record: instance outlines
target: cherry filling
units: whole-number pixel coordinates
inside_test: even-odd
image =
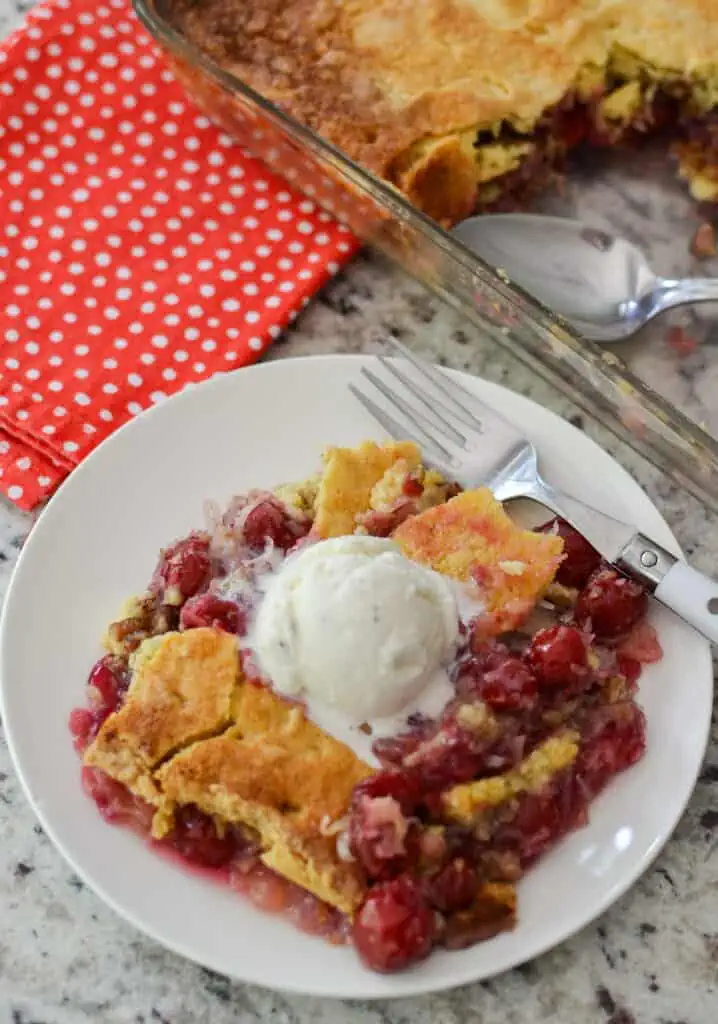
[[[98,696],[97,707],[109,712],[116,710],[122,702],[129,685],[129,675],[125,662],[120,658],[107,655],[98,661],[91,671],[88,680],[88,686],[94,689]]]
[[[309,532],[311,525],[310,519],[301,519],[291,515],[285,506],[273,496],[268,497],[256,503],[247,514],[242,525],[243,538],[248,546],[257,551],[263,551],[269,541],[283,551],[287,551]]]
[[[644,91],[636,108],[627,117],[615,119],[606,116],[603,101],[616,89],[625,84],[627,80],[618,76],[592,90],[589,97],[569,91],[553,108],[547,109],[530,137],[533,144],[530,153],[522,159],[519,167],[488,183],[485,195],[479,194],[479,209],[513,211],[525,207],[527,200],[542,190],[563,167],[568,156],[584,143],[594,147],[607,147],[643,140],[647,132],[654,133],[667,129],[676,130],[680,139],[695,138],[707,147],[706,162],[710,162],[710,114],[696,117],[689,91],[679,82],[669,84],[663,89],[651,89]],[[499,138],[505,141],[526,141],[528,137],[505,125]],[[481,131],[475,145],[496,142],[492,133]]]
[[[434,943],[435,933],[435,917],[418,881],[410,876],[403,876],[381,883],[372,888],[355,918],[352,934],[354,945],[364,962],[374,970],[385,973],[400,970],[428,956]]]
[[[234,862],[230,867],[229,884],[233,889],[249,899],[257,908],[270,913],[279,913],[288,918],[300,930],[306,933],[320,936],[334,944],[343,944],[349,940],[349,928],[346,918],[338,911],[300,887],[290,882],[263,865],[259,859],[244,857]]]
[[[188,629],[202,627],[210,627],[223,630],[229,633],[240,635],[245,635],[247,628],[247,614],[236,602],[223,599],[212,593],[205,593],[191,598],[183,606],[180,615],[180,625],[182,629]]]
[[[567,587],[579,588],[584,585],[593,571],[598,568],[601,559],[599,554],[582,535],[562,519],[554,518],[541,527],[541,532],[554,533],[562,538],[564,546],[564,556],[556,575],[556,581]]]
[[[378,511],[371,511],[360,518],[361,526],[372,536],[383,538],[390,537],[400,525],[412,516],[417,514],[418,509],[417,500],[409,496],[397,500],[390,509]]]
[[[640,674],[640,665],[655,663],[661,660],[663,652],[655,630],[650,624],[640,620],[627,636],[621,639],[617,651],[618,662],[624,674],[630,678],[634,676],[635,670],[630,667],[631,661],[639,665],[638,674]],[[639,678],[636,673],[635,679]]]
[[[637,761],[645,750],[645,718],[630,698],[643,663],[658,660],[662,653],[654,630],[644,620],[648,600],[641,587],[602,564],[597,553],[568,525],[557,519],[545,526],[563,537],[566,556],[556,579],[579,592],[573,611],[514,650],[499,641],[486,642],[468,627],[462,630],[461,650],[450,673],[456,694],[437,719],[414,715],[401,735],[377,739],[373,749],[384,768],[355,787],[348,818],[346,850],[368,881],[367,895],[351,926],[342,914],[263,865],[253,834],[242,828],[218,824],[194,805],[178,809],[170,833],[152,843],[188,864],[222,877],[264,911],[284,913],[303,930],[342,943],[350,936],[363,961],[375,971],[397,971],[425,958],[436,944],[459,949],[511,927],[513,915],[483,894],[487,882],[515,882],[529,866],[564,835],[587,821],[589,803],[614,776]],[[93,668],[88,679],[88,708],[73,710],[69,725],[77,751],[84,751],[109,715],[123,704],[129,683],[128,657],[144,637],[176,628],[214,627],[242,637],[247,630],[247,612],[239,603],[213,592],[213,578],[244,567],[250,581],[258,555],[271,546],[285,552],[312,540],[310,520],[294,516],[275,497],[262,495],[240,500],[221,528],[235,532],[232,551],[241,552],[230,566],[217,557],[206,534],[193,534],[162,552],[141,616],[131,621],[131,641],[120,645],[126,656],[105,655]],[[444,793],[454,786],[500,774],[514,767],[560,726],[580,735],[577,759],[537,789],[521,792],[465,828],[446,819]],[[154,809],[101,771],[84,766],[81,782],[105,819],[150,838]],[[394,524],[403,514],[398,505],[416,502],[412,483],[392,513]],[[378,533],[392,525],[378,518],[369,523]]]
[[[644,753],[646,745],[646,720],[642,710],[631,700],[609,705],[604,705],[596,710],[587,724],[576,767],[576,778],[583,792],[591,799],[601,791],[614,775],[636,763]]]
[[[592,677],[589,661],[589,637],[574,626],[558,624],[538,631],[533,637],[526,655],[528,661],[541,687],[548,688],[557,688],[579,690],[590,682]]]
[[[69,725],[75,748],[80,754],[95,737],[106,718],[119,707],[123,700],[128,687],[130,679],[126,661],[121,658],[110,655],[106,655],[93,666],[88,678],[88,688],[89,708],[74,709],[70,714]]]
[[[348,838],[351,852],[361,864],[369,878],[375,880],[391,877],[416,860],[417,850],[415,830],[411,817],[421,798],[420,782],[417,776],[409,773],[385,771],[370,777],[355,787],[350,815]]]
[[[594,632],[598,638],[614,638],[628,633],[646,614],[648,603],[647,595],[639,584],[621,575],[610,567],[601,567],[593,573],[579,594],[575,609],[576,619]]]
[[[150,584],[150,592],[158,595],[164,604],[179,605],[206,587],[209,582],[211,569],[209,551],[209,536],[202,534],[194,533],[163,551]]]
[[[425,801],[431,794],[440,792],[454,785],[471,780],[478,775],[485,763],[488,740],[479,734],[475,735],[456,721],[450,719],[442,725],[433,738],[420,746],[408,759],[407,768],[418,781]]]
[[[520,657],[512,654],[502,643],[492,643],[481,646],[461,661],[457,667],[456,682],[457,693],[463,697],[482,700],[493,709],[528,710],[535,705],[538,691],[537,682],[532,666]]]
[[[122,784],[114,780],[98,769],[86,766],[82,767],[82,783],[86,793],[94,800],[102,816],[108,823],[122,825],[130,828],[144,837],[150,833],[154,809],[148,804],[135,796]]]
[[[374,754],[385,768],[394,768],[402,766],[409,756],[415,752],[420,746],[437,732],[437,723],[432,719],[419,715],[409,717],[407,730],[396,736],[389,736],[376,739],[372,746]]]
[[[211,818],[194,806],[187,806],[178,809],[175,815],[172,831],[161,842],[172,847],[189,863],[208,868],[219,868],[227,865],[238,856],[254,848],[249,838],[239,829],[227,828],[220,832]]]
[[[470,906],[476,895],[479,884],[479,877],[476,868],[464,857],[455,857],[426,878],[424,889],[428,900],[433,907],[445,913],[453,912]]]

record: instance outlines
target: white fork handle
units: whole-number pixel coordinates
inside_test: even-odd
[[[658,601],[680,617],[710,641],[718,646],[718,582],[705,575],[639,532],[630,535],[630,528],[602,512],[592,508],[570,495],[555,490],[538,477],[530,480],[496,489],[498,500],[520,496],[532,498],[566,520],[599,549],[603,546],[597,539],[602,538],[610,543],[624,532],[622,540],[612,549],[619,554],[612,563],[621,571],[640,582]]]
[[[713,643],[718,645],[718,583],[681,560],[677,560],[653,592],[656,599],[676,613]]]
[[[669,552],[660,545],[637,532],[622,551],[615,563],[618,568],[640,582],[662,604],[671,610],[713,643],[718,645],[718,582],[712,579]]]

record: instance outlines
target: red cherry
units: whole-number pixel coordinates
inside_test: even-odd
[[[641,708],[629,701],[600,707],[585,735],[576,765],[576,775],[589,799],[601,791],[614,775],[635,763],[642,757],[646,746],[646,722]]]
[[[229,633],[243,635],[246,631],[246,615],[239,605],[232,601],[225,600],[211,593],[206,593],[190,598],[181,609],[180,622],[183,629],[188,629],[200,627],[208,627],[223,630]]]
[[[163,551],[151,582],[150,589],[162,596],[170,589],[178,591],[182,599],[190,597],[200,591],[208,582],[210,571],[209,546],[209,538],[199,534],[191,534],[190,536],[177,542],[169,548]],[[167,602],[173,604],[181,603],[175,600]]]
[[[389,509],[372,511],[361,516],[360,523],[369,535],[382,538],[390,536],[404,521],[417,512],[416,500],[410,498],[403,498],[396,501]]]
[[[425,891],[428,899],[432,906],[445,913],[462,909],[470,905],[475,898],[478,887],[478,878],[476,870],[465,860],[459,857],[451,861],[426,880]]]
[[[624,676],[630,686],[634,686],[637,683],[642,671],[642,666],[641,662],[635,659],[619,653],[617,659],[619,672]]]
[[[470,640],[470,647],[462,656],[457,659],[453,668],[453,676],[458,696],[466,697],[478,697],[481,683],[485,674],[500,666],[508,658],[512,656],[507,646],[497,641],[477,641],[473,633]]]
[[[486,640],[477,636],[475,632],[471,632],[468,638],[469,642],[468,652],[457,662],[457,668],[461,671],[467,664],[473,666],[473,671],[478,674],[484,673],[496,667],[512,653],[504,643],[494,640]]]
[[[418,855],[418,845],[416,841],[416,829],[407,818],[417,803],[420,794],[415,779],[403,773],[386,771],[369,778],[355,788],[351,807],[348,834],[351,851],[371,879],[384,879],[404,870]]]
[[[416,776],[422,791],[425,795],[474,778],[482,765],[482,753],[477,750],[477,740],[454,721],[450,720],[443,724],[434,737],[429,741],[412,756],[411,763],[412,771]]]
[[[515,710],[525,710],[534,706],[537,694],[536,680],[530,667],[518,656],[510,656],[485,674],[479,688],[479,695],[487,704],[496,709]]]
[[[106,655],[93,666],[88,678],[88,686],[92,687],[99,695],[99,701],[93,710],[105,712],[105,716],[116,710],[121,703],[129,685],[129,675],[126,664],[121,659],[111,655]]]
[[[373,887],[356,916],[353,927],[353,941],[359,955],[366,965],[376,971],[386,973],[400,970],[425,958],[431,950],[435,933],[434,915],[426,900],[417,881],[405,875]]]
[[[245,542],[254,549],[263,550],[268,541],[285,551],[293,547],[297,541],[308,533],[311,524],[309,520],[300,520],[291,515],[285,506],[273,496],[255,504],[248,513],[243,523],[242,530]]]
[[[458,696],[482,700],[494,708],[504,710],[526,710],[534,705],[537,692],[536,681],[528,665],[519,657],[511,653],[507,647],[500,643],[494,642],[480,646],[458,662],[455,672],[456,678],[455,683]]]
[[[413,498],[419,498],[422,496],[424,488],[423,483],[416,475],[409,474],[405,479],[402,488],[403,494],[408,497]]]
[[[355,787],[353,793],[353,799],[356,804],[362,797],[372,798],[391,797],[399,804],[404,814],[412,814],[421,796],[421,790],[417,779],[412,773],[388,770],[379,772],[366,778]]]
[[[639,584],[621,575],[613,569],[605,567],[594,573],[580,593],[575,608],[575,616],[580,623],[590,623],[591,630],[599,637],[615,637],[628,633],[646,614],[648,603],[647,595]]]
[[[551,688],[580,688],[588,681],[590,674],[588,659],[588,650],[585,635],[576,627],[559,624],[538,631],[533,637],[525,656],[542,687]]]
[[[519,850],[522,865],[526,866],[534,861],[563,835],[566,830],[566,826],[562,819],[561,807],[554,793],[550,791],[536,794],[527,794],[520,800],[518,809],[512,824],[514,830],[519,836]]]
[[[564,557],[556,574],[556,581],[568,587],[582,587],[590,575],[600,565],[600,556],[582,535],[562,519],[556,518],[541,526],[541,532],[548,533],[553,533],[561,537],[564,543]]]
[[[176,813],[174,825],[171,833],[163,841],[175,848],[185,860],[204,867],[215,868],[225,865],[232,859],[238,848],[233,830],[227,830],[223,836],[219,835],[212,818],[193,806],[181,807]]]

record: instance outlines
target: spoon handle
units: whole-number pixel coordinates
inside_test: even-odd
[[[660,286],[653,292],[652,296],[654,307],[650,314],[653,315],[671,308],[687,304],[707,302],[718,302],[718,279],[687,278],[682,280],[662,280]]]

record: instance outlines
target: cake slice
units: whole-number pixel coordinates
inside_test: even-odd
[[[361,515],[371,511],[373,490],[388,471],[398,463],[403,462],[408,473],[420,466],[420,453],[412,442],[398,442],[379,445],[371,441],[365,441],[355,448],[330,448],[323,454],[324,470],[319,483],[316,499],[314,529],[318,536],[323,539],[354,533]]]
[[[306,719],[302,710],[249,683],[245,685],[236,725],[220,736],[196,744],[178,754],[159,770],[156,777],[166,797],[178,804],[193,804],[220,822],[249,826],[257,835],[264,864],[350,916],[363,897],[365,886],[362,874],[354,862],[342,859],[336,845],[355,785],[373,771],[344,746]]]
[[[494,635],[516,628],[533,609],[553,580],[563,555],[563,541],[556,535],[538,533],[516,526],[487,488],[465,492],[402,523],[392,536],[406,557],[432,567],[436,571],[469,585],[469,590],[484,607],[485,611],[477,625],[484,635]]]
[[[189,744],[222,731],[232,723],[232,701],[239,682],[239,656],[235,637],[221,631],[201,628],[181,633],[174,632],[144,641],[131,660],[132,678],[124,704],[106,719],[84,756],[85,765],[100,769],[156,808],[163,807],[164,800],[153,774],[155,768],[174,753]]]
[[[354,786],[373,771],[345,746],[308,720],[301,706],[242,676],[236,637],[220,630],[197,628],[145,641],[133,659],[133,676],[124,705],[107,719],[84,755],[85,764],[104,772],[156,808],[152,831],[157,839],[171,832],[175,807],[193,805],[212,817],[221,831],[228,826],[243,825],[255,832],[265,865],[350,915],[362,898],[365,886],[361,871],[337,849],[338,837],[342,834]]]

